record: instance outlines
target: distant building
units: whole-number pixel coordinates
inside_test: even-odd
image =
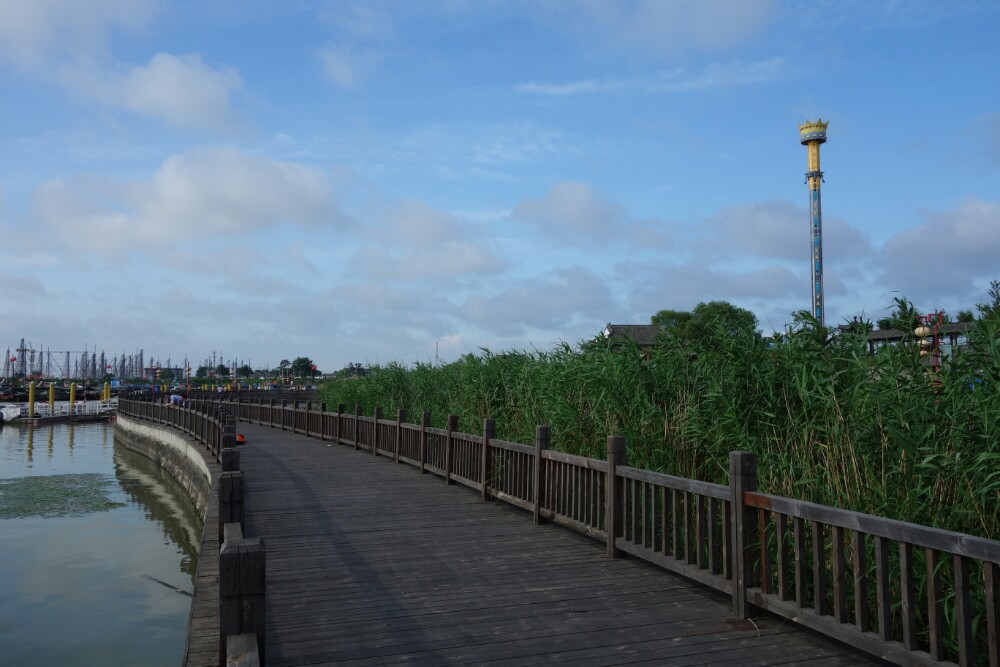
[[[659,337],[664,330],[663,326],[656,324],[614,324],[608,323],[602,333],[608,341],[619,340],[633,340],[642,352],[647,352],[656,346]]]

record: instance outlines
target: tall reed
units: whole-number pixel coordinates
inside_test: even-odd
[[[1000,311],[995,309],[976,322],[969,334],[971,344],[934,372],[921,362],[916,345],[905,343],[869,352],[864,335],[848,333],[831,337],[804,318],[778,338],[765,339],[753,332],[735,332],[718,323],[693,341],[665,336],[646,359],[633,344],[593,340],[573,348],[564,344],[550,351],[479,352],[439,367],[421,363],[409,368],[394,363],[373,368],[369,377],[332,380],[322,388],[327,403],[361,404],[368,415],[375,406],[392,411],[403,408],[413,421],[422,410],[430,410],[434,424],[443,425],[448,414],[458,414],[462,431],[478,432],[485,417],[495,418],[500,438],[531,443],[536,423],[551,424],[553,448],[601,458],[607,434],[627,435],[629,465],[725,484],[730,450],[751,450],[759,455],[760,488],[768,492],[992,538],[1000,539]]]

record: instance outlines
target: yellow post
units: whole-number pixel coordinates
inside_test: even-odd
[[[55,392],[54,384],[51,381],[49,384],[49,394],[48,399],[50,411],[50,416],[54,414]]]
[[[111,390],[109,382],[104,382],[104,394],[103,401],[110,401],[111,397]]]
[[[34,417],[35,399],[35,392],[36,386],[34,381],[29,383],[28,406],[28,418],[30,419]]]
[[[70,384],[70,388],[69,401],[70,401],[69,412],[71,415],[75,413],[76,393],[76,388],[75,381],[71,380]]]

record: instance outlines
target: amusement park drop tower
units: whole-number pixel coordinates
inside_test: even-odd
[[[826,131],[828,124],[820,119],[814,122],[808,121],[799,126],[800,134],[800,143],[807,146],[808,154],[808,170],[806,174],[810,197],[812,294],[812,314],[818,321],[821,327],[825,325],[822,239],[821,203],[821,183],[824,177],[820,167],[820,145],[826,142]]]

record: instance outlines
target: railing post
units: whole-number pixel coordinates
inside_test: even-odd
[[[427,456],[427,434],[426,429],[430,426],[431,420],[431,413],[428,411],[423,411],[421,417],[421,422],[419,448],[419,467],[422,474],[426,473],[425,467]]]
[[[221,544],[224,538],[224,523],[238,523],[242,528],[244,520],[244,480],[242,472],[235,471],[220,472],[219,479],[219,517],[218,536]]]
[[[617,476],[617,467],[626,464],[626,437],[613,435],[607,437],[606,450],[608,467],[605,488],[605,524],[607,535],[607,558],[618,558],[620,553],[616,545],[616,539],[621,529],[621,523],[623,500],[619,482]]]
[[[396,426],[394,448],[394,457],[396,464],[400,463],[400,453],[402,441],[402,432],[403,434],[402,424],[405,419],[405,411],[402,409],[398,409],[397,412]]]
[[[220,461],[223,472],[234,472],[239,471],[240,463],[240,450],[236,447],[226,447],[221,450],[220,457]]]
[[[378,457],[379,439],[379,420],[383,417],[383,412],[380,407],[376,407],[374,411],[374,419],[373,430],[372,447],[373,455]]]
[[[287,410],[287,399],[281,399],[281,413],[280,426],[281,430],[285,430],[285,418]],[[293,431],[294,429],[294,423],[293,425]]]
[[[488,489],[489,478],[491,473],[490,441],[496,437],[495,419],[484,419],[483,424],[483,443],[480,466],[481,468],[482,490],[481,497],[483,501],[487,501],[491,498]]]
[[[238,537],[234,534],[222,543],[219,556],[219,609],[220,631],[220,664],[227,665],[227,639],[232,636],[252,633],[256,635],[260,664],[266,664],[264,623],[266,556],[263,541],[259,538],[248,539],[242,538],[242,531],[237,531]]]
[[[451,476],[453,465],[454,467],[453,458],[454,438],[453,434],[458,428],[458,415],[449,415],[447,421],[447,430],[445,446],[445,484],[454,484]]]
[[[548,449],[550,444],[551,430],[550,426],[546,425],[537,425],[536,430],[534,462],[534,498],[533,517],[535,525],[539,525],[545,521],[541,516],[540,512],[542,505],[545,488],[543,471],[544,467],[544,461],[542,457],[542,452]]]
[[[732,601],[734,615],[738,618],[747,618],[747,598],[746,591],[750,587],[752,575],[752,561],[753,522],[749,509],[744,506],[744,493],[757,490],[757,459],[755,453],[740,451],[730,453],[730,473],[731,541],[733,545],[733,597]]]
[[[305,435],[308,437],[310,434],[310,421],[313,405],[313,401],[306,401],[305,427]]]
[[[359,447],[359,434],[361,421],[362,407],[360,404],[356,404],[354,414],[354,431],[353,446],[356,451]]]
[[[342,433],[343,415],[346,408],[345,404],[339,403],[337,409],[337,415],[335,425],[335,429],[334,440],[337,445],[341,444]]]
[[[223,431],[221,443],[220,456],[221,458],[221,449],[232,448],[237,447],[236,432],[236,424],[235,419],[231,416],[226,416]]]
[[[319,436],[321,440],[326,439],[326,421],[327,406],[326,402],[320,402],[319,407]]]

